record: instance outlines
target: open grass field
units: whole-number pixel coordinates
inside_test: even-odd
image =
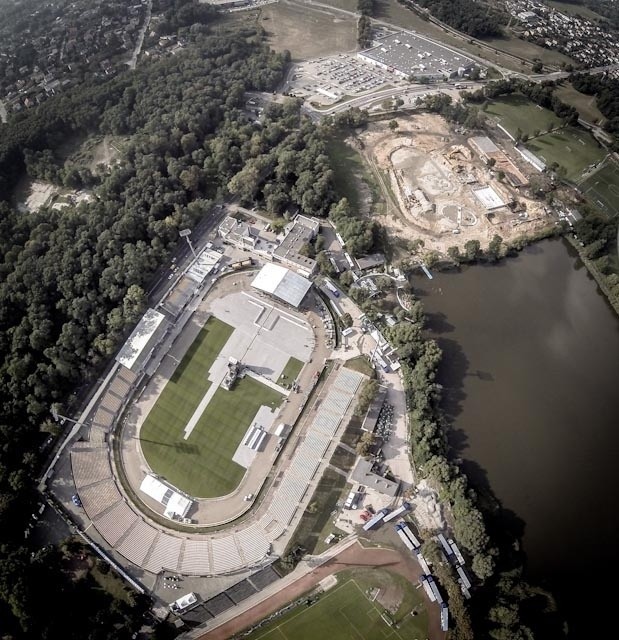
[[[371,197],[374,202],[377,198],[376,185],[361,155],[340,137],[331,137],[327,143],[327,151],[333,172],[334,185],[338,198],[346,197],[352,206],[354,210],[358,211],[366,206],[360,200],[363,195]],[[370,193],[363,194],[359,186],[360,181],[366,184]]]
[[[296,358],[290,357],[276,383],[282,386],[288,386],[296,380],[304,365],[304,363]]]
[[[555,91],[555,95],[567,104],[572,106],[577,109],[581,118],[589,122],[602,124],[606,119],[596,106],[596,100],[595,96],[590,96],[577,91],[569,82],[564,85],[558,86]]]
[[[555,162],[565,170],[565,177],[572,182],[578,182],[585,169],[595,163],[599,163],[606,155],[605,149],[599,146],[596,140],[585,130],[570,127],[540,136],[528,142],[527,147],[534,153],[540,157],[549,165]]]
[[[231,391],[217,389],[188,439],[184,440],[184,428],[211,384],[207,378],[208,370],[233,331],[232,327],[212,317],[195,340],[156,402],[141,429],[140,436],[143,453],[154,472],[161,475],[178,488],[195,497],[214,497],[227,494],[235,489],[246,470],[231,459],[241,439],[261,405],[278,406],[282,399],[282,395],[249,377],[238,381]]]
[[[268,44],[276,51],[290,50],[293,62],[343,52],[357,50],[357,23],[354,17],[336,13],[332,14],[323,8],[316,8],[306,5],[276,3],[263,6],[260,11],[259,24],[266,32]]]
[[[615,162],[607,160],[602,168],[586,179],[580,185],[580,189],[593,205],[610,215],[616,215],[619,211],[619,165]]]
[[[346,485],[346,477],[327,467],[316,488],[309,504],[313,506],[305,511],[298,526],[293,535],[288,545],[289,549],[293,548],[298,545],[304,547],[309,554],[317,554],[323,552],[327,545],[323,542],[327,534],[335,530],[332,512],[336,507]]]
[[[520,39],[508,31],[508,35],[503,37],[491,38],[484,38],[483,42],[503,52],[521,57],[531,61],[538,59],[545,65],[551,65],[557,67],[564,63],[570,63],[574,64],[574,60],[558,51],[542,47],[532,42]],[[478,53],[491,61],[501,65],[502,64],[500,55],[485,53]],[[520,65],[520,71],[524,73],[530,73],[530,67],[522,65]],[[510,65],[503,65],[509,67],[517,67],[518,63],[512,60]]]
[[[320,638],[331,640],[381,640],[427,638],[427,618],[421,614],[415,617],[407,614],[398,624],[399,628],[391,627],[381,618],[383,607],[370,601],[362,589],[354,579],[350,579],[328,591],[309,607],[302,605],[273,623],[247,636],[251,640],[313,640]]]
[[[488,115],[495,117],[498,121],[511,135],[515,136],[519,128],[522,133],[526,133],[529,137],[533,136],[535,131],[547,131],[551,127],[561,126],[561,121],[552,111],[538,106],[521,94],[512,94],[490,102],[485,111]]]
[[[368,360],[368,356],[362,355],[347,360],[344,364],[345,367],[361,373],[371,378],[374,378],[376,374],[374,369]]]

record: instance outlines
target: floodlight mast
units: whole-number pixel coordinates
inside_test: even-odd
[[[63,423],[66,420],[74,424],[83,424],[78,421],[60,414],[58,411],[56,404],[51,404],[50,411],[55,422],[59,422]]]
[[[194,258],[198,257],[197,256],[192,244],[189,238],[190,233],[191,235],[191,230],[187,228],[179,231],[179,236],[185,238],[188,244]]]

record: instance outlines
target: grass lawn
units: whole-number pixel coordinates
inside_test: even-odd
[[[154,472],[161,475],[175,486],[195,497],[214,497],[227,494],[235,488],[245,472],[244,468],[233,462],[231,458],[247,428],[261,405],[278,406],[282,399],[280,394],[250,377],[239,380],[231,391],[217,390],[188,439],[184,440],[184,428],[211,384],[207,378],[208,370],[233,331],[232,327],[212,317],[195,340],[156,402],[140,431],[141,444],[145,457]]]
[[[323,538],[336,528],[332,523],[333,517],[332,512],[336,507],[337,502],[340,498],[346,484],[346,478],[328,467],[313,493],[308,508],[304,513],[299,524],[288,545],[289,550],[298,545],[303,547],[311,554],[321,552],[325,547]]]
[[[376,374],[374,369],[368,360],[368,356],[362,355],[347,360],[344,364],[344,367],[348,368],[363,374],[371,378],[374,378]]]
[[[587,198],[592,202],[594,206],[611,215],[615,215],[619,210],[619,165],[612,161],[606,161],[603,167],[581,183],[580,188]]]
[[[276,383],[281,386],[289,386],[292,382],[296,380],[304,365],[303,362],[293,357],[290,357],[281,374]]]
[[[265,30],[268,44],[276,51],[290,50],[293,62],[347,51],[355,51],[357,46],[357,20],[352,16],[338,15],[336,20],[322,9],[313,10],[311,6],[307,7],[278,3],[261,6],[258,25]]]
[[[327,143],[327,150],[333,172],[335,190],[339,198],[346,197],[354,210],[358,210],[360,205],[359,198],[359,192],[354,175],[358,175],[368,183],[369,181],[367,174],[366,166],[363,159],[358,152],[345,142],[342,138],[336,137],[331,137]]]
[[[327,638],[331,640],[375,640],[406,639],[427,638],[427,615],[424,611],[415,617],[407,614],[401,618],[396,618],[397,628],[388,626],[381,617],[384,610],[380,604],[370,601],[364,591],[354,579],[348,579],[325,593],[309,607],[302,605],[283,617],[246,637],[250,640],[313,640],[317,638]]]
[[[588,122],[597,123],[603,123],[606,119],[596,106],[596,97],[583,94],[575,89],[570,82],[564,85],[558,86],[555,90],[555,95],[567,104],[576,108],[582,118]]]
[[[561,121],[552,111],[538,106],[521,94],[514,94],[502,97],[489,103],[485,113],[496,117],[500,123],[511,135],[515,136],[518,129],[530,136],[537,130],[546,132],[550,127],[561,126]]]
[[[570,127],[535,138],[527,143],[527,147],[534,153],[540,157],[549,165],[555,162],[565,170],[565,178],[576,183],[586,168],[592,164],[600,162],[605,156],[606,152],[589,133],[583,130]]]

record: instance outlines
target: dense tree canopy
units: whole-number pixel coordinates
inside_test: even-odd
[[[489,5],[473,0],[417,0],[416,4],[429,10],[435,18],[456,29],[474,37],[487,37],[501,35],[501,14],[496,11],[489,11]],[[406,0],[401,1],[406,5],[411,4]]]
[[[311,214],[326,215],[333,200],[331,178],[320,132],[299,116],[299,105],[293,102],[267,109],[262,125],[251,121],[244,110],[246,90],[271,90],[281,80],[288,57],[270,52],[252,30],[209,37],[197,32],[191,46],[173,57],[146,64],[107,81],[94,80],[17,117],[3,127],[0,143],[0,343],[2,358],[0,366],[0,625],[1,634],[37,638],[54,637],[52,616],[40,604],[39,585],[56,583],[61,594],[64,577],[40,576],[22,536],[31,507],[31,483],[38,470],[37,449],[49,430],[50,404],[61,401],[65,407],[74,390],[94,379],[146,307],[148,281],[178,241],[178,229],[192,226],[209,211],[212,200],[235,193],[245,200],[256,199],[275,212],[294,206]],[[26,169],[30,174],[60,184],[92,187],[92,200],[58,210],[48,207],[29,213],[18,213],[8,204],[14,185]],[[118,163],[95,176],[82,168],[64,167],[58,152],[61,141],[94,132],[125,135],[124,152]],[[97,637],[125,637],[111,628],[119,619],[109,615],[110,624]]]

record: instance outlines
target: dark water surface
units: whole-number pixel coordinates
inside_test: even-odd
[[[619,530],[619,322],[569,245],[560,239],[537,244],[496,266],[474,266],[457,273],[436,274],[432,281],[417,276],[413,283],[429,315],[430,328],[445,353],[440,377],[445,389],[445,407],[456,426],[451,440],[456,455],[469,462],[464,466],[474,482],[487,483],[504,507],[524,521],[524,546],[531,578],[553,589],[570,624],[570,638],[616,637],[591,635],[593,628],[615,629],[611,613],[616,605],[617,587],[602,587],[607,578],[617,585]]]

